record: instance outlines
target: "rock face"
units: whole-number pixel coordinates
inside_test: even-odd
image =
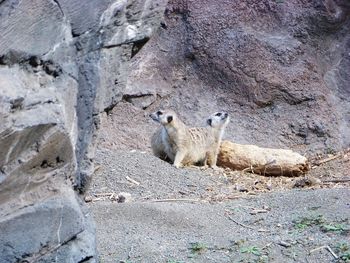
[[[93,170],[93,159],[100,114],[121,100],[128,77],[129,61],[149,39],[154,31],[158,28],[164,12],[166,0],[125,0],[121,1],[103,0],[84,1],[66,0],[0,0],[0,258],[0,262],[96,262],[94,225],[77,192],[83,193],[87,187]]]
[[[254,144],[265,147],[284,148],[293,148],[299,152],[312,154],[336,151],[350,146],[350,78],[348,73],[350,66],[350,38],[349,1],[345,0],[310,1],[296,0],[289,1],[255,0],[238,1],[218,0],[189,1],[171,0],[167,6],[165,23],[160,31],[133,59],[133,72],[128,80],[124,100],[129,103],[119,109],[115,109],[113,119],[120,119],[126,112],[135,111],[135,123],[125,132],[115,131],[117,138],[127,138],[126,132],[148,131],[151,124],[142,114],[144,109],[151,111],[159,107],[171,107],[178,112],[188,125],[204,125],[205,118],[219,109],[227,109],[232,117],[226,132],[226,138],[239,143]],[[133,143],[127,140],[121,142],[126,146],[142,148],[138,141],[151,135],[139,135]],[[129,122],[125,121],[118,126],[127,127]]]

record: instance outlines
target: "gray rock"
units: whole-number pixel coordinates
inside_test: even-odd
[[[25,58],[31,55],[43,55],[59,43],[64,41],[64,38],[68,36],[67,27],[63,18],[63,15],[59,7],[55,1],[36,0],[32,1],[28,0],[22,1],[6,0],[8,1],[2,1],[0,9],[0,30],[1,34],[0,43],[0,55],[6,55],[10,50],[17,59],[10,61],[14,63],[21,59]]]
[[[73,0],[32,1],[5,0],[0,2],[0,189],[0,262],[34,261],[39,262],[96,262],[94,223],[81,199],[72,189],[82,193],[88,188],[93,169],[93,160],[101,113],[122,99],[122,92],[125,88],[129,72],[129,60],[140,47],[140,41],[145,44],[160,23],[166,5],[166,0],[154,1],[144,0],[114,1],[110,0],[81,2]]]
[[[349,1],[343,0],[332,0],[311,2],[306,5],[301,1],[262,1],[253,4],[248,1],[185,1],[175,0],[168,3],[164,25],[133,60],[133,71],[128,79],[127,88],[124,95],[133,106],[147,107],[147,112],[160,108],[171,107],[190,125],[199,126],[213,112],[224,109],[230,113],[231,121],[224,133],[227,139],[244,144],[255,144],[263,147],[284,148],[292,148],[300,153],[311,155],[345,149],[350,146],[350,123],[349,118],[350,104],[350,78],[348,73],[350,64]],[[152,126],[139,117],[126,132],[112,130],[118,140],[115,145],[123,144],[131,129],[142,131],[150,130]],[[141,98],[147,94],[154,94],[158,99],[151,104]],[[116,119],[121,119],[125,114],[124,106],[114,113]],[[126,143],[132,147],[139,144],[140,136]],[[117,124],[122,127],[131,126],[125,117],[125,121]],[[139,145],[137,149],[148,150],[149,144],[145,146]],[[146,138],[151,137],[150,133],[141,135]],[[293,128],[290,123],[301,123]],[[141,110],[139,116],[147,113]]]
[[[78,262],[85,258],[94,256],[94,236],[89,236],[88,232],[93,230],[93,225],[83,213],[72,189],[66,187],[62,187],[62,191],[45,200],[38,201],[34,204],[20,209],[10,214],[1,216],[0,227],[1,236],[0,241],[1,260],[5,262],[15,262],[19,260],[39,261],[43,258],[53,257],[59,259],[61,258],[64,262]],[[80,238],[84,236],[89,238]],[[62,253],[65,249],[66,253]],[[49,262],[45,260],[41,262]]]

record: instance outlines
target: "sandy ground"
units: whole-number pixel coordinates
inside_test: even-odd
[[[86,198],[96,220],[98,247],[101,262],[163,262],[167,263],[186,262],[350,262],[350,194],[349,183],[336,180],[346,178],[348,174],[349,162],[345,157],[338,158],[312,170],[307,177],[292,178],[282,177],[267,177],[225,170],[213,171],[212,169],[202,170],[195,168],[176,169],[169,164],[154,157],[149,152],[104,149],[97,152],[97,167],[91,188]],[[125,198],[127,203],[117,203]]]

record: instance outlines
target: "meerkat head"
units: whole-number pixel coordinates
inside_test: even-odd
[[[159,110],[156,112],[152,113],[149,115],[154,121],[158,122],[163,125],[167,125],[173,123],[177,118],[177,116],[175,112],[171,110]]]
[[[229,121],[229,117],[227,112],[223,111],[222,111],[212,114],[207,120],[207,124],[212,127],[221,129],[226,127]]]

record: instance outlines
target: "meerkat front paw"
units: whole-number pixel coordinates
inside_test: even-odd
[[[206,170],[210,167],[207,165],[202,165],[204,166],[200,166],[199,169],[202,170]]]
[[[175,164],[175,163],[172,165],[176,168],[181,168],[184,166],[180,163],[181,164]]]

